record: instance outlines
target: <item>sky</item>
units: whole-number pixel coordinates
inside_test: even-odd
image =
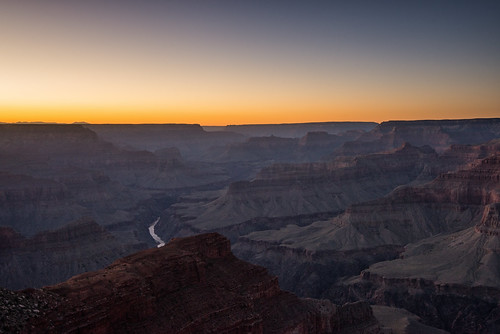
[[[209,125],[335,121],[383,121],[387,120],[500,117],[500,1],[423,0],[417,1],[219,0],[84,0],[1,0],[0,8],[0,122],[25,121],[111,123],[194,123]]]

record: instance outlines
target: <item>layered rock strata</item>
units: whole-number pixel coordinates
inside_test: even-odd
[[[498,237],[499,216],[497,203],[485,207],[484,213],[479,223],[475,226],[459,232],[425,239],[407,246],[400,259],[377,263],[364,270],[360,276],[342,287],[337,287],[335,298],[343,301],[365,299],[378,304],[403,307],[419,315],[428,323],[448,330],[454,333],[496,332],[500,324],[500,273],[498,264],[500,263],[500,241]]]
[[[378,124],[371,122],[318,122],[316,123],[306,123],[284,124],[266,124],[244,125],[229,125],[224,128],[225,131],[230,131],[240,133],[250,137],[265,136],[275,136],[293,138],[299,138],[304,136],[309,132],[326,132],[330,134],[338,134],[350,131],[370,131]]]
[[[122,244],[110,233],[90,219],[81,219],[56,230],[48,232],[41,232],[30,238],[26,238],[9,227],[0,227],[0,286],[12,289],[18,289],[32,287],[39,287],[60,282],[80,273],[105,267],[118,258],[147,247],[145,243],[136,243]]]
[[[387,194],[396,187],[414,181],[418,178],[426,178],[426,165],[436,159],[436,153],[428,147],[419,148],[406,144],[396,151],[386,154],[378,154],[360,157],[339,162],[302,164],[276,164],[262,170],[254,180],[236,182],[231,184],[225,193],[218,198],[205,203],[180,203],[174,206],[172,215],[179,218],[171,221],[171,225],[177,224],[194,232],[213,231],[226,231],[228,227],[243,224],[252,225],[255,219],[261,217],[295,217],[303,215],[315,215],[322,213],[332,216],[339,213],[351,204],[373,199]],[[276,229],[281,225],[274,225],[267,228]],[[165,223],[170,218],[166,217],[162,219]]]
[[[500,188],[500,156],[493,156],[482,160],[468,169],[453,173],[446,173],[427,184],[397,189],[384,198],[351,206],[344,214],[329,220],[319,221],[306,226],[288,225],[277,230],[257,231],[240,238],[235,247],[236,254],[249,261],[267,266],[274,273],[279,275],[287,288],[300,294],[340,298],[337,294],[328,292],[329,288],[320,283],[334,284],[336,280],[343,280],[342,276],[354,275],[372,264],[371,273],[379,266],[376,262],[397,258],[407,245],[405,254],[411,254],[407,244],[417,242],[416,249],[422,252],[421,257],[395,261],[390,272],[401,277],[412,277],[411,273],[418,275],[428,273],[430,281],[451,278],[497,286],[500,273],[495,269],[498,215],[498,207]],[[436,251],[436,257],[431,261],[430,250]],[[444,251],[449,249],[460,249],[458,253]],[[307,289],[315,284],[320,290]],[[408,266],[400,266],[398,261],[402,261]],[[442,249],[443,253],[439,253],[436,249]],[[458,240],[452,243],[449,238]],[[420,313],[413,311],[424,318]]]
[[[61,333],[92,333],[119,332],[142,333],[335,333],[347,331],[351,333],[378,333],[378,326],[367,303],[359,303],[336,306],[325,300],[300,299],[290,293],[280,290],[276,277],[269,276],[265,269],[239,260],[231,254],[229,240],[217,234],[206,234],[193,237],[173,240],[164,247],[147,250],[118,260],[105,269],[76,276],[66,282],[38,290],[30,290],[16,293],[29,305],[37,303],[42,304],[38,312],[32,312],[32,306],[28,306],[22,322],[10,320],[2,326],[18,328],[23,325],[22,333],[40,333],[50,331]],[[41,303],[40,299],[50,301]]]
[[[346,143],[335,151],[334,155],[358,155],[385,151],[393,149],[407,142],[417,146],[429,145],[439,152],[445,151],[450,145],[455,144],[465,145],[466,144],[479,144],[500,137],[500,118],[494,118],[490,119],[439,120],[415,121],[389,121],[381,123],[371,131],[363,135],[356,140]]]
[[[119,224],[136,221],[142,221],[142,217],[137,217],[138,207],[146,201],[164,196],[166,193],[175,194],[180,188],[202,186],[225,181],[228,177],[220,169],[205,166],[201,167],[186,163],[177,149],[171,147],[160,150],[155,154],[148,151],[133,151],[119,148],[112,143],[103,141],[96,133],[80,125],[20,124],[0,124],[0,225],[9,226],[27,237],[42,231],[55,229],[84,216],[93,216],[100,225]],[[128,232],[137,233],[133,228]],[[158,214],[165,206],[153,214]]]

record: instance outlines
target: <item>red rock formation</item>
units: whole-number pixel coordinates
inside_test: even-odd
[[[338,307],[327,301],[300,299],[290,293],[280,290],[276,277],[269,276],[265,269],[239,260],[231,254],[229,241],[220,235],[213,233],[187,238],[175,239],[165,246],[140,252],[117,261],[105,269],[76,276],[63,283],[45,288],[40,292],[27,291],[23,293],[32,299],[42,294],[55,301],[48,304],[37,317],[31,314],[23,332],[28,333],[56,332],[61,333],[184,333],[335,333],[350,327],[352,333],[375,333],[379,330],[368,305],[361,302]]]
[[[500,236],[500,203],[497,203],[486,206],[480,223],[476,227],[476,231],[487,235],[494,236]]]
[[[500,279],[498,268],[500,253],[498,238],[500,227],[499,211],[500,175],[500,155],[495,155],[480,161],[468,169],[442,175],[434,181],[422,187],[410,187],[394,193],[385,200],[386,206],[379,209],[379,216],[375,215],[377,200],[360,211],[358,206],[353,208],[351,215],[365,214],[365,220],[374,226],[385,224],[393,231],[397,231],[398,225],[405,225],[415,230],[405,233],[415,238],[405,248],[399,259],[373,264],[356,279],[344,286],[333,287],[330,297],[340,301],[366,299],[373,303],[404,308],[420,316],[429,324],[457,333],[496,333],[500,320],[498,303],[500,299]],[[420,222],[422,232],[426,229],[430,235],[426,238],[416,238],[419,232],[415,228]],[[412,216],[390,215],[390,211],[412,212]],[[358,227],[363,220],[358,219]],[[424,211],[430,213],[425,217]]]

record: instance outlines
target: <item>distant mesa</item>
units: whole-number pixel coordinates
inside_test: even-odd
[[[24,121],[18,121],[20,122],[12,123],[5,123],[8,124],[64,124],[66,123],[52,122],[35,121],[28,122]]]
[[[316,132],[321,131],[333,134],[337,134],[343,132],[355,130],[370,131],[378,124],[373,122],[314,122],[312,123],[301,123],[267,124],[227,125],[224,130],[240,133],[249,136],[259,137],[270,136],[274,136],[292,138],[299,138],[304,136],[309,132]]]

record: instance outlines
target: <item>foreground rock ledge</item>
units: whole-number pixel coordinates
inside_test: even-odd
[[[191,237],[174,239],[164,247],[146,250],[118,260],[105,269],[76,276],[63,283],[37,290],[33,289],[14,292],[0,289],[0,299],[3,303],[0,307],[0,331],[6,332],[37,333],[53,332],[62,333],[295,333],[378,333],[379,327],[368,304],[356,303],[337,306],[325,300],[301,299],[288,292],[280,290],[277,278],[269,275],[265,269],[239,260],[231,253],[229,240],[215,232]]]

